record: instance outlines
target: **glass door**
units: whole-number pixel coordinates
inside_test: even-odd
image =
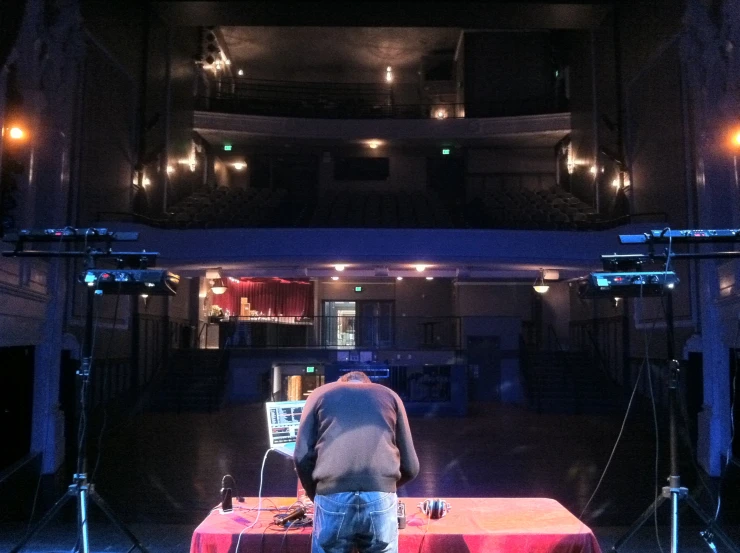
[[[323,336],[324,336],[323,345],[329,347],[354,347],[356,343],[355,335],[356,317],[356,303],[352,301],[324,301]]]

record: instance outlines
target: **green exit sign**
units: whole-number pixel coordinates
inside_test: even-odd
[[[313,366],[307,366],[306,369],[306,373],[314,373],[315,371],[315,367]]]
[[[223,146],[224,151],[232,151],[232,144],[226,143]]]
[[[358,293],[363,291],[362,286],[355,286],[354,291]]]
[[[443,149],[442,150],[442,155],[448,155],[450,154],[450,150],[449,148],[445,148]]]

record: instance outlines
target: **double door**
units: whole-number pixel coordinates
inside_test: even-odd
[[[390,347],[394,344],[394,301],[359,300],[361,301],[324,301],[324,345],[331,347],[371,348]]]

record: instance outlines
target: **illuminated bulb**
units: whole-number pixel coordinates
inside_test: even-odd
[[[416,265],[415,268],[417,272],[422,272],[425,270],[426,266],[424,265]]]
[[[618,177],[612,181],[612,186],[615,188],[619,188],[620,186],[620,182]]]
[[[428,276],[427,275],[426,280],[430,281],[434,279],[434,277]]]
[[[596,165],[592,165],[590,169],[590,173],[594,175],[597,173],[598,169]]]
[[[344,271],[345,267],[346,266],[342,264],[338,264],[334,266],[335,270],[339,271],[340,272]]]
[[[142,299],[146,299],[150,296],[147,294],[142,294],[140,296]]]
[[[437,110],[435,115],[437,119],[444,119],[447,117],[447,113],[446,110],[440,109],[438,110]]]
[[[337,276],[333,276],[330,278],[334,281],[340,280],[339,279],[339,277]]]
[[[175,170],[174,166],[170,165],[167,165],[166,172],[169,174],[171,174],[175,172]]]
[[[398,276],[397,275],[396,280],[399,281],[403,280],[403,277],[402,276]]]
[[[244,75],[244,71],[241,69],[239,69],[237,73],[239,77]]]
[[[392,69],[391,66],[387,66],[386,73],[386,82],[390,83],[391,82],[393,81]]]
[[[238,171],[242,170],[247,167],[246,163],[242,162],[234,162],[232,165],[234,169]]]
[[[372,149],[377,149],[379,144],[376,142],[374,141],[369,143],[369,147]]]
[[[13,139],[18,140],[23,138],[25,134],[23,130],[21,128],[17,127],[11,127],[9,130],[9,135],[11,139]]]
[[[225,62],[226,65],[231,65],[231,60],[227,59]]]

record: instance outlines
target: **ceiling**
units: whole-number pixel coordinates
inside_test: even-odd
[[[428,2],[366,1],[324,2],[316,1],[211,1],[155,1],[151,3],[163,19],[172,24],[196,26],[211,25],[362,27],[454,27],[472,29],[593,29],[611,9],[614,0],[558,0],[534,0],[442,1]]]
[[[228,49],[234,69],[244,69],[246,78],[299,81],[315,80],[349,82],[382,82],[387,67],[392,66],[396,79],[403,76],[405,81],[418,82],[417,72],[424,56],[437,51],[448,51],[451,58],[459,39],[461,28],[343,27],[324,28],[318,27],[291,27],[221,26],[220,30]]]

